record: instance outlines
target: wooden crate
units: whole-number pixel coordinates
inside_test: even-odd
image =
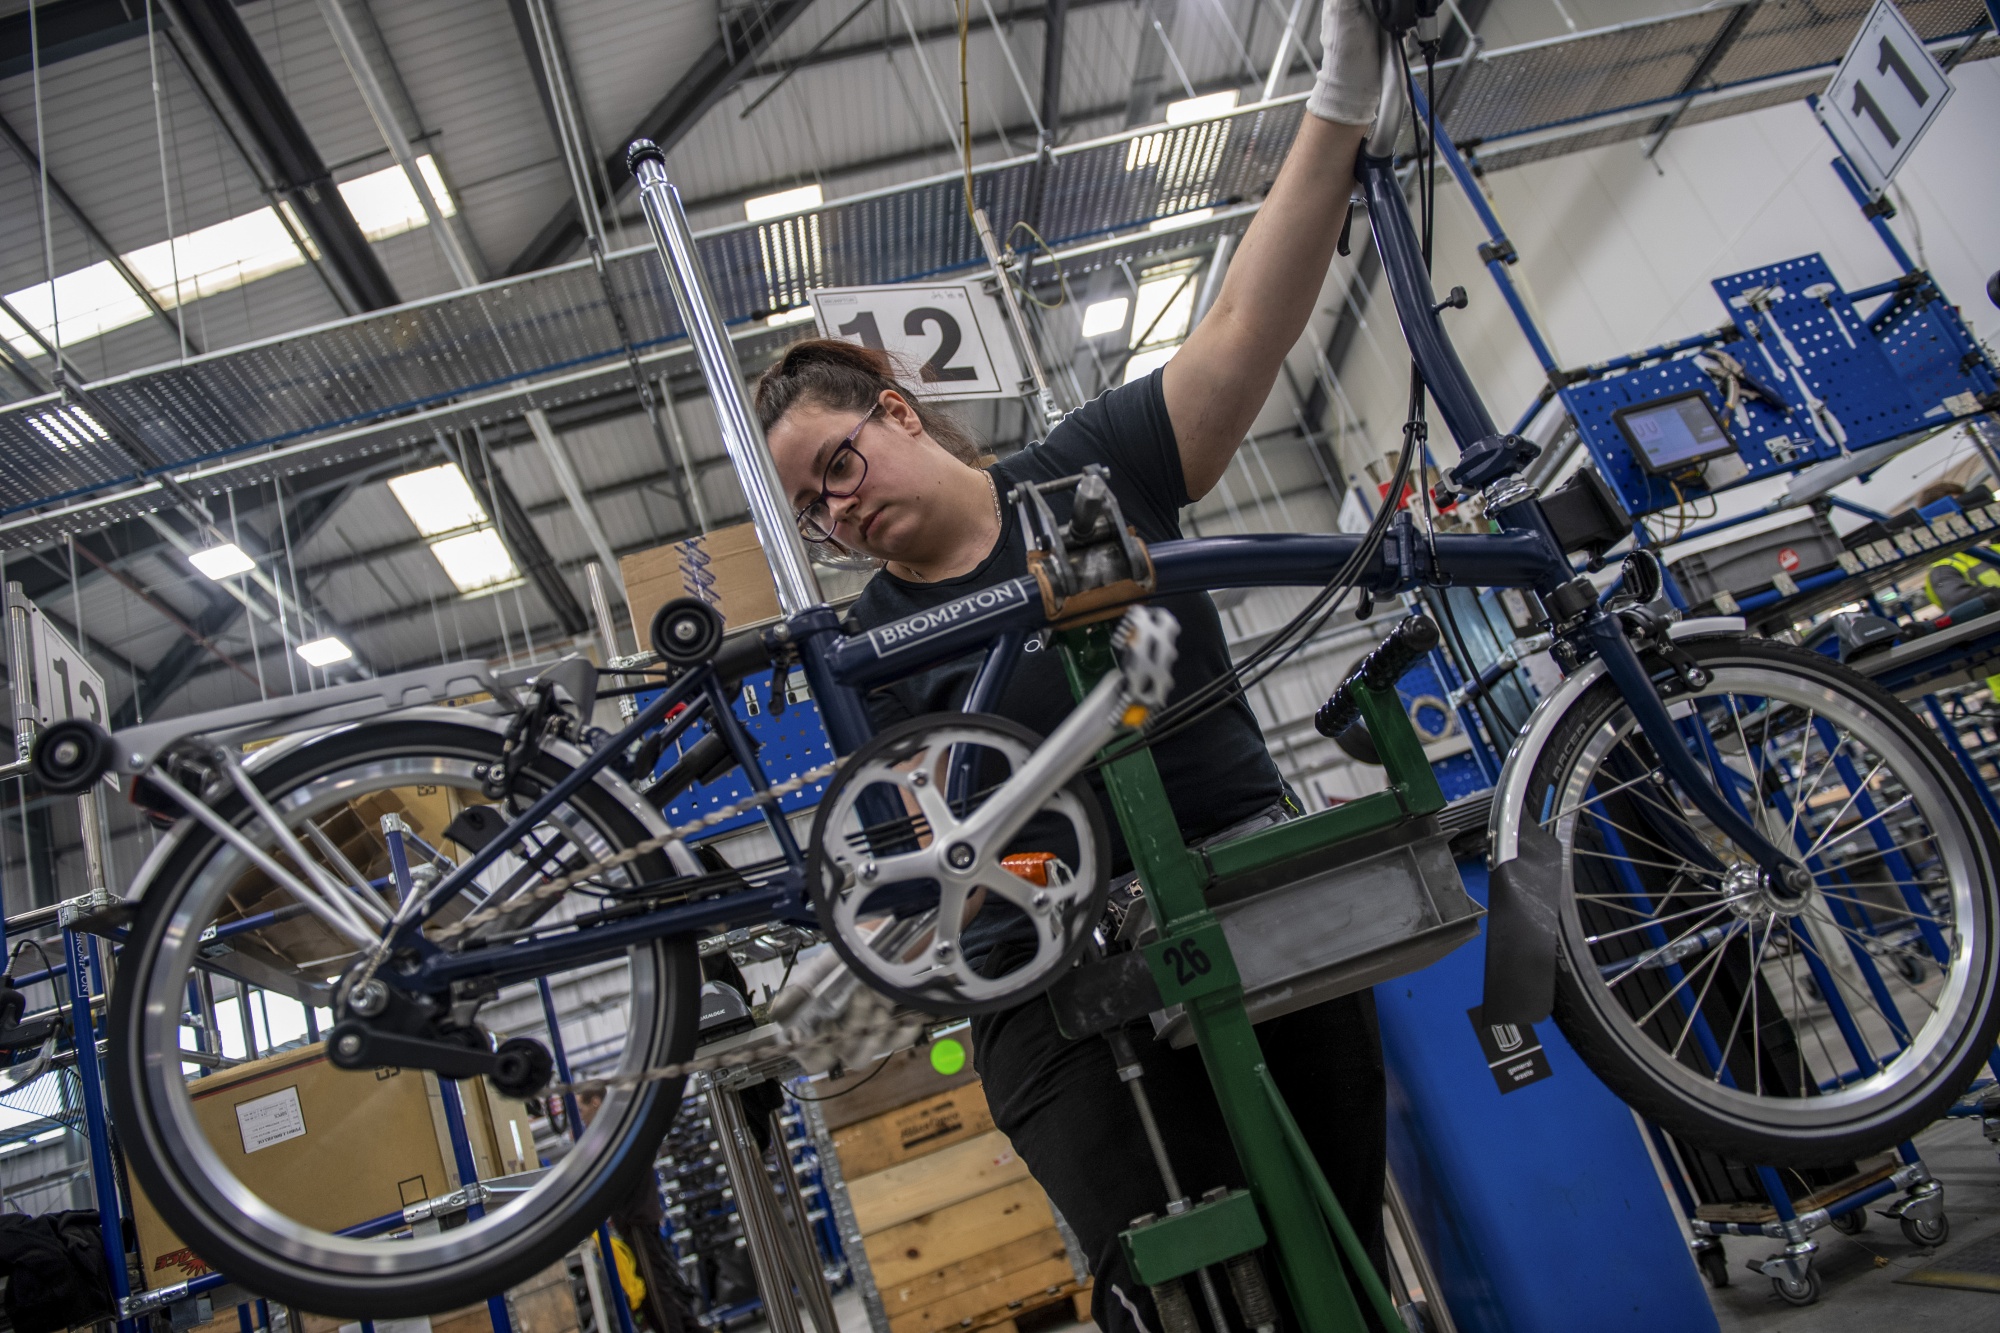
[[[968,1067],[956,1076],[937,1075],[921,1050],[899,1055],[866,1086],[826,1104],[830,1132],[870,1268],[893,1333],[924,1333],[1003,1326],[1017,1316],[1057,1301],[1073,1301],[1081,1291],[1049,1203],[1004,1134],[996,1129],[982,1089]]]

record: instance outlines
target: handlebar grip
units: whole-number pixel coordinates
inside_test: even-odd
[[[1359,717],[1360,703],[1354,685],[1364,685],[1373,690],[1389,689],[1440,642],[1440,634],[1434,621],[1419,613],[1408,616],[1395,627],[1380,645],[1358,664],[1315,715],[1315,730],[1329,738],[1339,738]]]
[[[732,683],[739,682],[746,676],[771,665],[771,654],[759,629],[725,638],[714,659],[714,667],[720,680]]]

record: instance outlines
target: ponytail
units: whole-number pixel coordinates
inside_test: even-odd
[[[754,389],[754,404],[762,427],[768,431],[791,409],[803,400],[831,410],[864,412],[876,405],[882,392],[894,391],[911,405],[925,431],[953,457],[970,467],[980,466],[981,451],[977,443],[952,415],[924,402],[897,378],[894,363],[886,352],[835,339],[814,338],[791,344],[777,363],[760,376]]]

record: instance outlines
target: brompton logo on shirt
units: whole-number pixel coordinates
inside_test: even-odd
[[[1025,603],[1029,599],[1028,579],[1016,579],[989,587],[937,607],[868,631],[867,637],[877,657],[885,657],[909,647],[933,631],[960,625],[977,623]]]

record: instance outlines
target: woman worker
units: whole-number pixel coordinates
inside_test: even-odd
[[[956,425],[900,386],[883,354],[835,340],[802,341],[758,382],[755,404],[803,534],[881,562],[854,611],[864,627],[896,620],[1026,572],[1024,533],[1002,496],[1017,484],[1075,475],[1088,463],[1102,464],[1127,519],[1147,542],[1181,538],[1178,511],[1207,493],[1223,475],[1315,307],[1354,183],[1353,167],[1381,88],[1379,30],[1361,0],[1325,0],[1323,64],[1294,145],[1239,248],[1211,309],[1169,364],[1072,412],[1039,443],[981,470],[978,449]],[[975,1056],[995,1120],[1080,1239],[1095,1276],[1094,1319],[1104,1331],[1158,1328],[1149,1295],[1126,1272],[1116,1235],[1136,1217],[1165,1210],[1161,1180],[1105,1041],[1063,1039],[1044,999],[974,1021]],[[1384,1131],[1383,1076],[1372,996],[1365,991],[1261,1026],[1262,1047],[1343,1205],[1373,1253],[1379,1253]],[[1162,742],[1153,752],[1183,835],[1190,843],[1237,835],[1298,813],[1266,749],[1253,713],[1240,697]],[[1142,1040],[1150,1093],[1180,1177],[1193,1192],[1242,1180],[1196,1050],[1174,1050]],[[1175,693],[1186,694],[1230,669],[1218,613],[1205,593],[1159,599],[1181,623]],[[1073,707],[1055,652],[1025,651],[996,710],[1046,736]],[[876,724],[961,707],[978,657],[911,678],[873,697]],[[1130,867],[1109,815],[1116,873]]]

